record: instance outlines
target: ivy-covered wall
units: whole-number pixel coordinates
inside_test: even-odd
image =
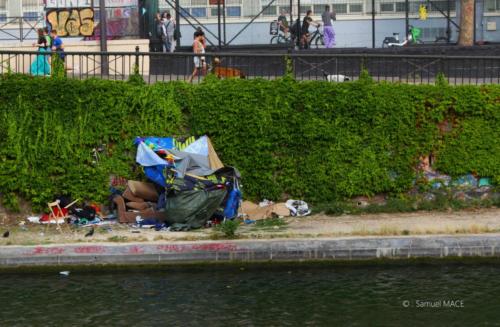
[[[7,76],[0,79],[0,190],[5,205],[15,208],[17,197],[26,198],[38,208],[58,194],[70,194],[74,197],[102,201],[107,197],[110,174],[133,178],[142,175],[135,165],[133,139],[139,135],[209,135],[224,163],[238,167],[242,173],[244,192],[247,197],[277,199],[283,197],[301,198],[313,202],[324,202],[357,195],[371,195],[382,192],[398,193],[408,190],[412,185],[419,156],[432,153],[436,159],[435,167],[442,172],[456,176],[471,172],[500,182],[500,86],[467,86],[386,84],[372,83],[368,78],[355,83],[297,82],[288,78],[273,81],[257,80],[220,80],[209,78],[198,86],[179,83],[156,84],[149,86],[110,81],[90,80],[85,81]],[[91,151],[99,146],[105,149],[97,159]]]

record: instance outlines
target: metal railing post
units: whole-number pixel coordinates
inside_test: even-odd
[[[20,31],[19,38],[20,42],[23,42],[24,37],[23,36],[24,33],[23,28],[23,18],[21,17],[17,18],[19,19],[19,33]]]
[[[444,53],[431,55],[408,55],[366,53],[344,54],[292,52],[289,48],[287,52],[279,53],[274,52],[260,53],[244,52],[232,55],[214,52],[207,54],[207,57],[220,57],[222,65],[229,71],[247,76],[273,79],[288,72],[298,80],[326,79],[330,74],[335,81],[341,76],[356,79],[365,68],[374,80],[379,80],[425,84],[430,83],[439,73],[443,73],[448,82],[456,84],[480,84],[497,82],[500,75],[500,69],[497,69],[500,56],[445,55]],[[195,54],[188,52],[178,52],[166,55],[143,53],[138,45],[134,51],[124,52],[66,52],[68,68],[80,68],[73,71],[73,77],[82,79],[90,77],[108,77],[99,73],[99,58],[105,55],[110,61],[110,70],[114,76],[120,75],[120,59],[124,78],[127,73],[140,75],[147,78],[146,82],[152,82],[170,75],[185,81],[192,72],[192,60]],[[40,53],[35,51],[0,50],[0,72],[11,71],[30,74],[30,68],[26,61],[32,63]],[[143,59],[148,56],[148,61]]]
[[[100,23],[99,21],[100,29],[100,46],[101,52],[107,52],[107,19],[105,0],[99,0]],[[101,75],[105,75],[105,76],[109,75],[109,69],[108,56],[104,55],[101,58]]]
[[[139,46],[136,46],[135,51],[135,62],[134,69],[133,73],[137,72],[138,73],[140,72],[139,67],[139,53],[140,49]]]

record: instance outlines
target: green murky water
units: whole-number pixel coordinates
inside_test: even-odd
[[[303,266],[253,267],[241,268],[237,266],[221,268],[205,267],[152,271],[81,273],[73,272],[66,278],[55,273],[45,274],[0,274],[0,326],[339,326],[461,326],[500,325],[500,265],[463,265],[447,264],[434,266],[374,267]]]

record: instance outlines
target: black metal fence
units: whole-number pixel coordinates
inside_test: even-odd
[[[0,20],[0,41],[18,41],[22,42],[28,40],[36,40],[37,36],[37,29],[44,27],[44,18],[42,14],[38,16],[16,17],[5,17]]]
[[[500,83],[500,56],[463,56],[364,54],[291,53],[213,53],[204,54],[207,64],[207,73],[213,72],[221,78],[239,76],[246,78],[255,78],[274,79],[284,76],[288,71],[298,80],[326,80],[338,82],[357,80],[363,68],[367,70],[374,80],[379,81],[414,83],[420,84],[435,83],[439,73],[443,74],[450,84],[492,84]],[[67,76],[71,78],[82,79],[94,77],[117,80],[127,80],[136,68],[146,82],[171,81],[188,80],[194,69],[194,53],[89,52],[66,52],[64,57]],[[18,51],[0,51],[0,75],[10,72],[35,75],[40,74],[39,64],[50,58],[46,53]],[[101,65],[106,60],[108,64],[110,74],[102,74]],[[198,82],[204,78],[199,73],[193,81]],[[217,65],[213,62],[216,57],[220,63]]]

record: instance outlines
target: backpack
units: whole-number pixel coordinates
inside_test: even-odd
[[[174,29],[174,33],[173,35],[175,41],[176,39],[176,41],[180,39],[182,36],[179,28],[176,25],[176,28]]]

